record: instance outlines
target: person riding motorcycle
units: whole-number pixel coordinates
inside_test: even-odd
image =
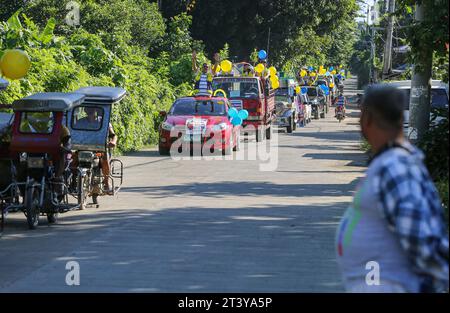
[[[336,100],[335,105],[336,103],[335,113],[335,117],[337,117],[338,111],[341,110],[343,114],[343,118],[345,118],[345,107],[347,103],[347,101],[346,97],[341,94],[336,98]]]
[[[85,107],[84,109],[86,114],[87,115],[76,122],[75,127],[82,129],[89,129],[96,130],[100,127],[101,123],[101,111],[99,108],[91,107]],[[112,190],[110,190],[109,180],[110,170],[110,153],[109,152],[105,153],[101,153],[101,157],[99,163],[102,172],[103,178],[103,187],[107,194],[111,194]],[[111,123],[109,123],[108,135],[108,139],[107,148],[115,148],[117,144],[118,137],[115,133]],[[73,164],[72,168],[76,169],[78,165],[78,155],[76,152],[73,157]]]

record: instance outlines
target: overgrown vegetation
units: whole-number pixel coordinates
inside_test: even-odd
[[[448,221],[449,195],[449,126],[448,111],[444,110],[439,111],[435,111],[433,115],[434,120],[440,118],[439,123],[433,123],[433,125],[423,138],[419,144],[419,146],[424,152],[426,156],[425,162],[440,194],[446,214],[447,219]]]
[[[125,101],[116,106],[112,121],[120,140],[119,148],[123,151],[137,150],[146,144],[156,143],[157,138],[157,112],[168,108],[176,97],[188,94],[191,89],[191,72],[190,57],[186,56],[193,41],[189,33],[190,18],[183,14],[164,23],[156,4],[138,0],[120,1],[108,1],[108,5],[103,1],[86,1],[81,9],[84,17],[83,27],[70,28],[54,18],[46,18],[47,14],[61,17],[57,10],[51,10],[52,6],[59,9],[57,1],[46,0],[33,2],[29,7],[24,7],[24,11],[32,10],[32,15],[42,23],[41,17],[47,24],[39,25],[30,19],[24,12],[18,11],[5,22],[0,22],[0,51],[10,48],[19,48],[24,50],[30,55],[32,62],[31,70],[25,79],[11,82],[10,88],[0,94],[0,103],[7,103],[36,92],[71,91],[83,86],[92,85],[117,86],[125,88],[129,94]],[[179,54],[169,54],[163,45],[169,35],[171,44],[176,46]],[[159,47],[158,56],[149,57],[149,48],[152,44]],[[166,33],[166,28],[175,28],[174,34],[170,35]],[[147,17],[152,17],[150,21],[145,21]],[[179,49],[185,44],[187,48]]]

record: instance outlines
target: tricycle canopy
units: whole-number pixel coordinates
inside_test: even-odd
[[[99,87],[96,86],[92,87],[88,87],[80,88],[74,92],[79,93],[86,95],[86,101],[101,102],[111,103],[115,103],[121,100],[126,94],[126,90],[122,88],[114,87]]]
[[[69,110],[73,107],[78,105],[82,103],[85,97],[83,94],[73,93],[47,92],[49,93],[38,93],[13,102],[12,107],[15,112],[19,111],[26,112],[64,112]]]

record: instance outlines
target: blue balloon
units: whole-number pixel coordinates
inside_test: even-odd
[[[304,94],[306,94],[308,89],[307,87],[302,87],[301,89],[301,93]]]
[[[333,71],[334,67],[332,65],[329,69],[329,71]]]
[[[309,71],[313,71],[314,69],[311,65],[308,69]]]
[[[228,116],[232,118],[237,117],[238,115],[238,110],[235,108],[230,108],[228,111]]]
[[[267,55],[267,52],[264,50],[260,50],[258,54],[259,59],[263,60],[266,59]]]
[[[231,123],[235,126],[241,125],[243,121],[242,118],[238,117],[240,116],[236,116],[232,118]]]
[[[330,76],[331,74],[331,73],[327,71],[325,74],[325,76]]]
[[[327,87],[326,85],[322,84],[320,84],[319,87],[323,90],[325,91]]]
[[[339,80],[343,77],[342,76],[341,74],[338,74],[337,77]]]
[[[247,110],[243,109],[244,110],[240,110],[238,113],[238,117],[239,117],[243,120],[247,119],[247,118],[249,114]]]

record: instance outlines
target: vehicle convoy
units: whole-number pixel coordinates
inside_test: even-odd
[[[280,78],[280,87],[275,90],[275,101],[276,105],[275,110],[276,118],[273,124],[280,128],[286,128],[286,133],[291,133],[295,130],[300,117],[303,118],[303,110],[299,110],[301,104],[299,102],[300,100],[295,93],[295,80],[288,78]],[[302,113],[302,116],[299,116],[299,113]]]
[[[249,114],[247,120],[244,121],[243,126],[244,133],[255,133],[257,142],[261,141],[265,138],[269,140],[271,137],[272,127],[276,119],[275,108],[275,90],[272,89],[268,80],[258,77],[221,76],[214,78],[212,84],[213,90],[223,90],[232,106],[238,110],[245,109]]]
[[[70,109],[82,103],[85,95],[73,93],[40,93],[18,100],[14,101],[11,107],[14,113],[12,121],[5,129],[1,138],[0,150],[2,169],[2,173],[0,181],[0,206],[2,213],[2,224],[7,213],[21,211],[25,214],[29,228],[32,229],[38,226],[40,215],[46,215],[49,223],[55,223],[59,213],[79,209],[80,190],[71,188],[73,180],[80,176],[80,172],[73,173],[70,169],[70,138],[67,126],[67,115]],[[68,198],[76,200],[72,203]]]
[[[75,150],[74,157],[75,161],[72,165],[72,171],[81,171],[81,180],[77,182],[81,190],[80,201],[81,209],[85,208],[88,197],[92,197],[92,203],[98,206],[99,202],[98,197],[105,195],[115,195],[120,189],[123,179],[123,163],[117,158],[112,159],[112,148],[108,146],[108,142],[112,135],[110,121],[113,106],[118,104],[126,95],[126,91],[122,88],[108,87],[87,87],[78,89],[74,92],[85,95],[84,101],[79,105],[71,109],[69,125],[72,139],[72,150]]]
[[[323,91],[320,87],[316,86],[308,86],[303,88],[307,88],[307,90],[306,94],[307,94],[309,98],[309,102],[311,105],[311,109],[312,115],[314,119],[325,118],[326,97]]]
[[[159,154],[164,155],[178,153],[199,151],[203,154],[213,153],[220,151],[225,155],[231,154],[233,150],[237,152],[240,148],[240,125],[235,126],[232,124],[228,115],[229,111],[232,107],[229,100],[225,97],[205,96],[201,96],[183,97],[176,100],[173,104],[168,112],[161,111],[160,114],[164,119],[160,126],[159,133]]]

